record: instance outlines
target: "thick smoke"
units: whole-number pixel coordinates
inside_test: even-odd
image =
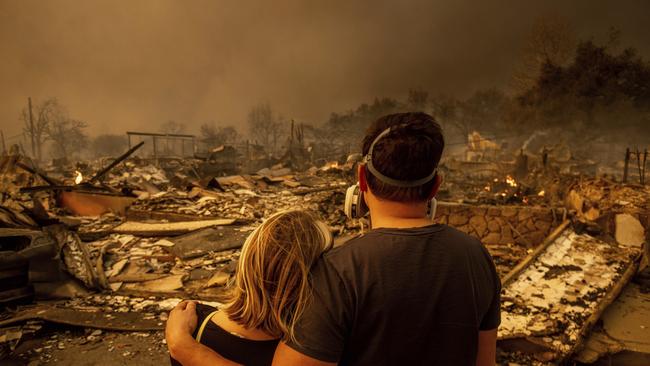
[[[261,102],[268,102],[287,117],[316,124],[326,120],[330,112],[346,110],[377,96],[403,97],[409,88],[418,87],[437,93],[443,92],[463,96],[480,87],[507,87],[514,68],[520,58],[525,36],[536,17],[551,12],[566,17],[574,26],[579,37],[604,36],[611,25],[622,30],[622,45],[636,47],[646,58],[650,51],[646,20],[650,3],[643,1],[620,1],[597,5],[592,1],[540,1],[536,4],[518,1],[487,2],[463,1],[323,1],[191,1],[153,0],[132,2],[63,0],[55,1],[22,1],[0,0],[0,128],[8,135],[19,134],[18,116],[29,95],[37,101],[54,95],[67,107],[73,117],[88,121],[90,133],[122,133],[126,130],[157,130],[164,121],[173,120],[187,124],[192,132],[203,122],[242,125],[251,106]]]

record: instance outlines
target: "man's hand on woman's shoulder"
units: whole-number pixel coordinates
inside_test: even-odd
[[[175,354],[180,352],[187,347],[188,340],[193,342],[192,334],[196,328],[198,320],[196,312],[196,303],[193,301],[182,301],[170,312],[165,329],[165,336],[168,348],[171,356],[176,358]]]

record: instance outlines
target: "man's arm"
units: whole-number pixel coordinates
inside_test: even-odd
[[[170,313],[165,330],[165,334],[170,356],[185,366],[236,366],[237,364],[222,357],[211,349],[197,342],[191,335],[197,325],[196,304],[191,301],[183,301],[176,306]]]
[[[297,351],[292,348],[283,342],[281,342],[276,349],[274,356],[272,365],[277,366],[330,366],[338,364],[334,363],[325,362],[312,358]]]
[[[496,350],[497,332],[496,328],[492,330],[479,331],[478,347],[476,366],[494,366],[496,362]]]

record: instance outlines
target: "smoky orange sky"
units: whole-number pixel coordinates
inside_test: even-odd
[[[171,119],[188,125],[188,132],[196,132],[200,123],[234,124],[244,133],[247,112],[255,103],[268,102],[285,117],[321,125],[333,111],[343,112],[377,96],[404,97],[409,88],[420,87],[434,94],[445,92],[461,97],[480,87],[506,87],[520,58],[525,38],[537,16],[551,13],[564,17],[572,24],[579,38],[605,38],[610,25],[622,30],[621,45],[637,48],[646,59],[650,53],[649,2],[645,1],[387,1],[272,1],[194,0],[186,1],[152,0],[125,1],[39,0],[0,0],[0,127],[8,139],[22,132],[18,116],[30,96],[37,102],[56,96],[74,118],[88,121],[90,134],[113,133],[120,134],[127,130],[158,131],[162,123]]]

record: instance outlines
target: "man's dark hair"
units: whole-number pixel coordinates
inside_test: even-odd
[[[400,113],[388,115],[380,118],[370,125],[364,138],[362,150],[364,156],[368,154],[371,144],[377,136],[389,127],[393,127],[390,133],[379,140],[374,147],[372,157],[373,165],[378,172],[393,179],[405,181],[417,180],[428,176],[436,169],[440,160],[444,146],[444,140],[441,127],[432,116],[425,113],[419,112],[415,113]],[[366,169],[366,174],[368,186],[377,197],[392,201],[405,202],[419,202],[427,200],[435,183],[435,178],[419,187],[398,187],[381,182]]]

